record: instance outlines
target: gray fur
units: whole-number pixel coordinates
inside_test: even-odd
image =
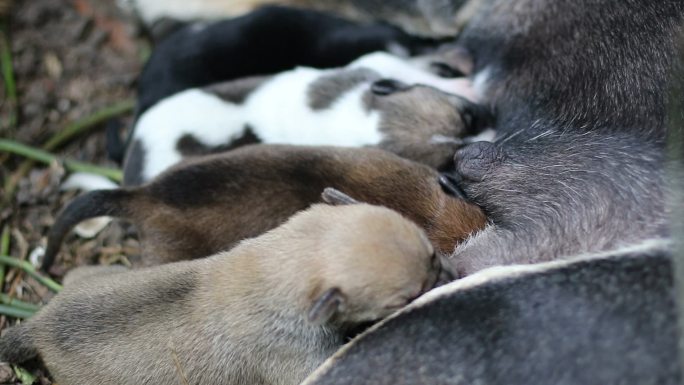
[[[354,69],[336,71],[327,75],[323,75],[309,85],[308,92],[308,102],[311,109],[315,111],[328,109],[345,93],[349,91],[358,85],[374,81],[380,79],[380,75],[376,72],[372,70],[364,68],[358,68]]]
[[[455,156],[455,171],[465,192],[489,214],[493,226],[458,247],[448,263],[450,270],[463,276],[493,265],[543,261],[618,247],[652,237],[668,235],[668,209],[665,203],[669,194],[665,176],[666,107],[667,85],[675,51],[674,40],[684,16],[682,2],[638,0],[627,2],[600,1],[552,2],[537,0],[490,0],[474,17],[457,42],[474,57],[474,77],[484,77],[483,97],[496,113],[498,136],[494,144],[475,143],[462,149]]]
[[[533,266],[502,267],[486,270],[428,293],[420,302],[377,325],[337,353],[317,370],[303,385],[341,385],[360,384],[393,385],[416,384],[447,385],[492,384],[522,385],[537,384],[590,385],[628,384],[675,385],[682,381],[677,348],[677,316],[674,304],[671,260],[667,250],[651,242],[641,249],[568,262],[554,262]]]
[[[483,206],[494,224],[458,247],[448,262],[453,272],[463,276],[493,265],[538,262],[620,247],[640,240],[667,235],[668,218],[663,187],[665,183],[663,150],[622,132],[606,136],[590,132],[580,136],[550,131],[546,136],[517,143],[510,151],[501,150],[494,144],[484,145],[496,152],[486,162],[487,167],[480,181],[468,180],[463,184],[469,197]],[[479,151],[474,156],[483,156],[483,151]],[[469,165],[469,171],[477,167]]]
[[[34,358],[38,355],[38,351],[35,346],[32,338],[30,329],[23,324],[6,330],[0,339],[0,362],[22,362],[30,360]]]

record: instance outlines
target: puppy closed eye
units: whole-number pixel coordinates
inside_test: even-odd
[[[452,67],[445,63],[441,62],[434,62],[430,64],[430,70],[435,74],[440,77],[445,78],[452,78],[463,77],[466,75],[457,69]]]

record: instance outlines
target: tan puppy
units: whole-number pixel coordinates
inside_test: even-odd
[[[343,343],[346,332],[359,324],[380,319],[400,308],[434,285],[439,269],[432,247],[421,229],[394,211],[378,206],[356,204],[343,206],[316,205],[292,218],[283,225],[257,238],[244,241],[231,251],[191,262],[182,262],[127,272],[91,269],[70,280],[71,284],[32,319],[7,333],[0,341],[0,360],[18,362],[40,355],[59,385],[171,384],[297,384]]]
[[[134,188],[93,191],[77,198],[60,215],[50,231],[43,267],[47,269],[52,263],[67,232],[82,220],[103,215],[120,217],[133,222],[140,232],[145,264],[149,265],[207,256],[230,248],[240,240],[256,236],[283,223],[289,216],[321,200],[321,192],[327,187],[334,187],[359,201],[385,206],[396,210],[415,222],[424,229],[440,254],[451,253],[456,245],[485,225],[487,219],[478,207],[464,200],[445,193],[439,185],[437,172],[427,167],[378,149],[361,148],[311,147],[279,145],[253,145],[187,162],[167,171],[148,184]]]

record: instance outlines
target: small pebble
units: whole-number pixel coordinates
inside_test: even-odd
[[[0,363],[0,384],[14,383],[15,379],[14,372],[11,367],[8,363]]]

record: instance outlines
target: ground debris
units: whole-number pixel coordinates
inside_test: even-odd
[[[0,116],[6,116],[17,107],[18,117],[16,128],[0,127],[0,137],[15,140],[39,148],[51,137],[72,122],[86,117],[103,108],[134,97],[135,80],[142,66],[141,53],[148,51],[148,43],[134,32],[139,30],[131,17],[117,8],[116,2],[109,0],[26,0],[15,2],[7,20],[9,27],[8,35],[18,98],[18,106],[3,102],[4,86],[0,87]],[[0,230],[7,225],[10,230],[10,256],[26,260],[37,248],[46,246],[46,235],[60,210],[77,194],[73,191],[61,191],[59,187],[67,174],[60,164],[45,165],[37,163],[19,182],[18,187],[8,203],[0,204]],[[137,258],[139,249],[132,226],[115,222],[91,240],[85,240],[69,235],[54,266],[55,279],[60,281],[64,274],[75,266],[104,262],[124,262]],[[118,167],[106,157],[104,125],[77,137],[55,152],[60,156],[103,166]],[[55,293],[17,269],[7,267],[0,290],[15,299],[36,304],[46,304]],[[0,177],[5,184],[25,160],[20,157],[0,155]],[[36,384],[52,384],[41,362],[31,362],[21,366],[37,379]],[[20,384],[15,371],[11,366],[0,365],[0,384]],[[0,315],[0,330],[10,327],[19,321]],[[124,126],[131,123],[131,115],[121,118]],[[4,197],[4,189],[0,187],[0,199]]]

